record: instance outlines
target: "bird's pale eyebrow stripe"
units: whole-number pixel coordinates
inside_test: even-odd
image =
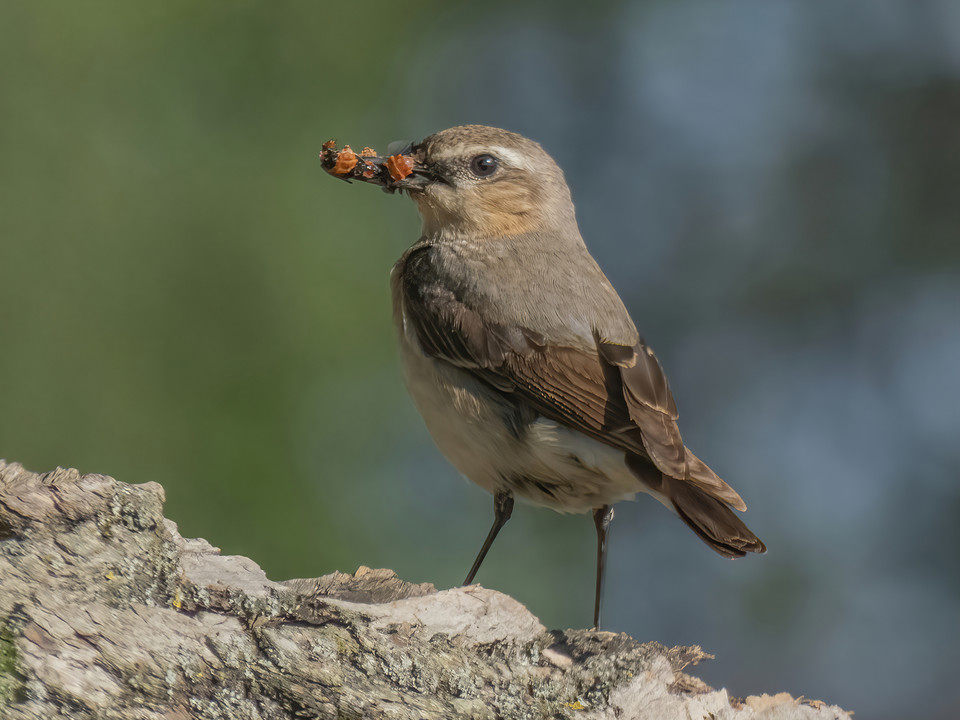
[[[490,154],[504,161],[509,165],[518,168],[530,169],[528,161],[524,154],[514,149],[495,145],[477,145],[458,149],[453,153],[444,153],[446,157],[464,156],[471,158],[477,155],[484,154]]]
[[[515,150],[499,146],[489,146],[488,151],[494,156],[504,160],[510,165],[516,167],[526,167],[527,164],[525,156],[521,153]]]

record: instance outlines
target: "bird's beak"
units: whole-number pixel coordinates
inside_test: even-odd
[[[396,148],[397,143],[391,144],[389,150],[397,150],[388,156],[381,156],[369,148],[364,148],[359,154],[353,151],[348,144],[338,151],[333,140],[324,144],[320,155],[322,167],[330,174],[346,181],[358,180],[378,185],[388,192],[403,190],[415,193],[421,191],[427,186],[436,181],[438,177],[420,162],[418,149],[416,145],[408,143]]]

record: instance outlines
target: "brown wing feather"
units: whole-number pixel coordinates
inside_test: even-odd
[[[686,456],[688,472],[686,479],[712,496],[730,505],[737,510],[744,511],[748,508],[744,501],[736,491],[713,472],[711,468],[686,448]]]
[[[642,341],[630,348],[601,341],[598,344],[599,353],[604,360],[619,369],[622,391],[631,418],[641,430],[644,446],[651,458],[662,471],[674,477],[685,478],[687,473],[684,445],[676,423],[678,415],[674,399],[662,368],[653,352]]]
[[[685,447],[676,424],[677,408],[663,370],[653,352],[642,341],[632,347],[608,343],[596,337],[596,353],[551,344],[538,333],[523,328],[492,325],[458,299],[453,291],[429,280],[429,257],[425,251],[409,256],[401,279],[405,312],[425,353],[469,371],[498,390],[520,396],[539,413],[620,450],[650,458],[655,467],[668,476],[691,482],[708,494],[738,509],[746,509],[740,496]]]

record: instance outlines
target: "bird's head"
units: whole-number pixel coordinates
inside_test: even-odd
[[[573,219],[573,207],[562,171],[539,144],[513,132],[480,125],[466,125],[443,130],[401,149],[395,157],[409,158],[408,175],[398,180],[391,173],[378,172],[369,177],[355,172],[348,179],[360,179],[383,185],[386,189],[406,191],[416,202],[423,221],[423,235],[468,235],[472,237],[499,237],[568,226]],[[367,158],[375,162],[386,163],[384,158]]]
[[[415,170],[411,177],[410,194],[417,203],[424,225],[425,235],[443,230],[485,236],[514,235],[542,228],[573,209],[569,192],[561,170],[539,144],[518,134],[492,127],[470,125],[451,128],[434,134],[415,146]]]

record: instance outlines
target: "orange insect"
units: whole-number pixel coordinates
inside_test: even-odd
[[[351,171],[357,165],[357,155],[347,144],[339,153],[335,164],[331,171],[335,175],[345,175]]]
[[[414,161],[412,157],[404,155],[393,155],[388,158],[386,162],[386,166],[392,179],[396,181],[402,180],[408,176],[413,172]]]

